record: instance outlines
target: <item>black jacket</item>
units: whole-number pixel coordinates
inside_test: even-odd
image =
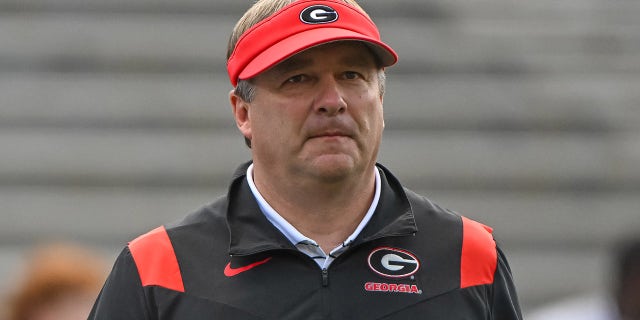
[[[380,166],[382,189],[378,206],[371,220],[348,249],[334,261],[327,270],[321,270],[313,259],[298,251],[262,214],[247,184],[245,163],[236,173],[227,195],[176,223],[160,227],[132,241],[121,253],[94,306],[88,319],[306,319],[469,319],[522,319],[508,264],[492,237],[490,228],[441,208],[426,199],[402,187],[387,169]]]

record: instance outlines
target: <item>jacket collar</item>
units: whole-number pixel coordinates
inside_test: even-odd
[[[230,242],[229,253],[233,255],[248,255],[269,250],[290,249],[297,250],[282,233],[271,224],[261,211],[246,181],[246,171],[251,162],[247,162],[239,167],[235,173],[227,195],[228,206],[227,215],[227,223],[230,234]],[[355,245],[384,237],[408,235],[418,232],[412,210],[403,188],[395,177],[382,165],[377,164],[381,179],[381,193],[378,205],[370,221],[353,243]]]

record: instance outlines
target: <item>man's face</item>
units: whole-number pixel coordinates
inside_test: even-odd
[[[361,42],[350,41],[325,44],[302,52],[282,62],[253,79],[256,89],[255,100],[247,104],[249,126],[242,132],[252,140],[252,149],[255,166],[268,170],[280,177],[308,177],[330,181],[343,179],[354,173],[363,172],[374,165],[384,125],[381,93],[379,88],[378,69],[372,55]]]

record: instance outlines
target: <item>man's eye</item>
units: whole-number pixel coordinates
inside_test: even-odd
[[[303,75],[298,75],[291,77],[286,80],[287,83],[299,83],[305,80],[305,76]]]
[[[344,74],[345,79],[347,79],[351,80],[360,78],[360,74],[356,72],[352,71],[348,71],[344,73]]]

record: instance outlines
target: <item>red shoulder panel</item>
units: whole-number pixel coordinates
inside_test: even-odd
[[[129,249],[132,255],[140,276],[141,280],[143,286],[157,285],[169,289],[182,292],[185,292],[181,274],[175,253],[165,228],[161,226],[135,239],[129,243]]]
[[[491,234],[493,230],[489,227],[462,216],[463,231],[463,235],[461,261],[461,273],[460,284],[461,288],[493,283],[494,275],[497,265],[497,257],[496,244]]]

